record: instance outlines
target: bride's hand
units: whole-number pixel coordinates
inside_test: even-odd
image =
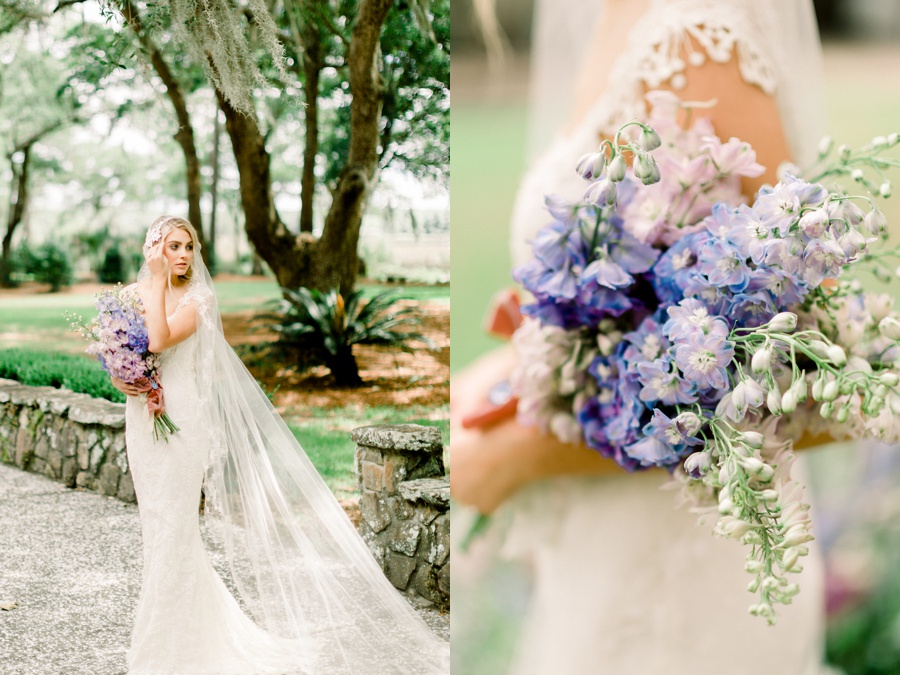
[[[131,384],[126,383],[117,377],[111,376],[111,381],[114,387],[128,396],[136,396],[141,392],[138,388]]]
[[[160,241],[156,247],[150,250],[148,258],[148,268],[152,276],[156,278],[161,278],[165,279],[168,273],[168,264],[163,251],[164,242]]]
[[[513,417],[479,429],[463,429],[460,421],[483,401],[491,386],[508,376],[514,363],[515,353],[508,347],[491,352],[451,378],[451,431],[450,458],[451,492],[457,501],[474,507],[482,513],[490,513],[521,487],[534,480],[559,475],[599,475],[623,472],[619,466],[581,444],[566,444],[534,428],[521,425]]]

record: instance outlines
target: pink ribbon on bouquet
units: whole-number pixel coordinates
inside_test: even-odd
[[[147,393],[147,407],[150,414],[153,418],[157,417],[165,413],[165,406],[162,386],[157,376],[155,375],[151,378],[142,378],[132,383],[142,393]]]

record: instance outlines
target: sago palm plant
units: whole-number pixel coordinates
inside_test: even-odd
[[[337,384],[344,386],[359,386],[362,382],[353,352],[353,344],[371,344],[392,346],[408,349],[408,342],[416,340],[430,344],[423,335],[411,329],[421,323],[412,307],[399,307],[395,304],[400,298],[389,291],[382,292],[366,301],[361,290],[354,291],[345,299],[335,289],[325,292],[300,287],[296,289],[282,289],[283,299],[277,301],[277,322],[272,327],[281,337],[282,344],[313,350],[331,371]]]

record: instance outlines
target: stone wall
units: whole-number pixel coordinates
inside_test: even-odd
[[[68,486],[88,489],[129,502],[135,502],[135,494],[125,452],[124,421],[124,405],[65,390],[48,387],[32,387],[10,380],[0,379],[0,461],[15,465],[24,470],[45,475]]]
[[[355,429],[351,435],[356,444],[356,472],[361,495],[360,504],[362,519],[360,532],[393,585],[421,604],[448,610],[450,599],[450,541],[449,478],[445,476],[440,429],[416,425],[363,427]]]

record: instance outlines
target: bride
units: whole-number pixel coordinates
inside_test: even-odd
[[[143,546],[142,586],[128,660],[129,674],[249,675],[257,673],[352,674],[436,674],[449,672],[449,650],[393,588],[293,436],[224,338],[213,283],[200,255],[196,232],[188,220],[162,216],[149,227],[144,246],[145,263],[132,290],[142,302],[151,351],[160,354],[160,375],[166,410],[180,430],[155,443],[147,409],[134,387],[114,378],[114,384],[128,396],[126,408],[126,447],[139,506]],[[200,536],[198,509],[202,485],[206,498],[205,507],[217,539],[225,551],[238,598],[233,597],[213,567]]]
[[[495,569],[507,559],[527,569],[532,591],[522,627],[508,660],[515,675],[665,673],[669,674],[758,673],[797,675],[821,672],[823,616],[821,557],[814,547],[798,581],[802,590],[792,606],[780,609],[776,628],[746,613],[751,600],[741,547],[713,537],[686,508],[677,508],[674,493],[659,490],[668,475],[658,471],[628,474],[582,445],[566,445],[508,419],[472,430],[460,427],[461,417],[490,419],[483,402],[490,387],[508,375],[515,356],[508,351],[489,354],[452,380],[452,492],[457,502],[493,515],[491,528],[464,553],[455,549],[454,670],[474,674],[492,672],[479,667],[492,645],[471,645],[486,636],[509,636],[510,628],[485,625],[484,617],[462,614],[475,598],[500,597],[513,585]],[[577,200],[586,188],[573,169],[579,157],[596,149],[600,138],[632,119],[646,117],[645,91],[668,88],[687,101],[717,101],[715,106],[696,114],[709,115],[720,138],[735,136],[751,143],[768,173],[742,189],[750,197],[762,182],[775,182],[775,170],[784,159],[808,164],[820,137],[822,109],[819,45],[810,1],[804,0],[563,0],[537,3],[533,36],[532,119],[536,135],[546,137],[553,128],[563,129],[540,153],[521,182],[511,226],[514,264],[522,264],[531,256],[529,242],[547,220],[541,199],[549,193]],[[457,509],[454,530],[456,543],[467,529]]]

